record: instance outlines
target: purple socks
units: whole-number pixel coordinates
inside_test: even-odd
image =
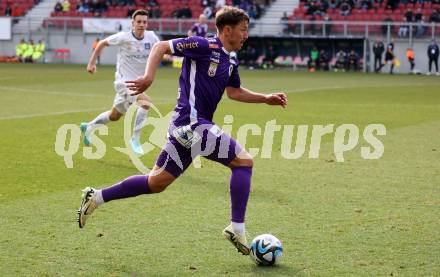
[[[230,180],[231,213],[231,221],[238,223],[244,223],[247,203],[249,197],[252,172],[252,167],[238,167],[232,169],[232,172]],[[105,203],[113,200],[133,197],[144,194],[151,194],[152,192],[149,187],[147,175],[134,175],[122,181],[102,190],[102,196]]]
[[[231,208],[231,221],[238,223],[244,223],[247,203],[248,201],[250,190],[252,171],[252,167],[238,167],[232,169],[232,174],[230,180],[230,186]]]
[[[108,202],[113,200],[126,198],[133,197],[143,194],[148,194],[152,193],[148,184],[148,175],[133,175],[122,181],[102,190],[102,194],[104,202]]]

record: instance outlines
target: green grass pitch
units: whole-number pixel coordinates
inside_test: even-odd
[[[266,122],[275,119],[279,125],[328,125],[355,124],[362,131],[368,124],[379,123],[386,127],[386,136],[378,137],[384,145],[384,155],[378,160],[364,160],[360,154],[362,146],[368,146],[362,136],[354,149],[345,153],[345,162],[336,162],[333,150],[334,133],[323,137],[319,158],[308,158],[308,149],[300,159],[287,160],[280,155],[281,132],[275,132],[272,159],[255,158],[253,182],[247,215],[247,229],[251,237],[264,233],[272,233],[282,241],[285,255],[278,266],[269,268],[255,266],[249,258],[238,254],[220,234],[229,221],[229,170],[203,159],[201,170],[192,167],[162,194],[112,202],[99,208],[82,230],[77,227],[76,216],[82,188],[89,185],[99,187],[106,186],[138,172],[126,155],[112,149],[123,145],[123,121],[110,124],[108,136],[101,136],[107,147],[106,155],[100,160],[86,160],[82,154],[82,144],[73,158],[74,166],[69,170],[54,149],[57,129],[64,124],[88,121],[112,105],[114,67],[102,66],[94,76],[87,74],[84,66],[66,65],[2,65],[0,71],[0,276],[440,276],[440,77],[424,76],[330,73],[296,73],[288,71],[240,71],[243,86],[262,92],[283,91],[288,92],[289,104],[288,109],[234,102],[225,98],[218,107],[215,120],[221,127],[225,115],[234,115],[232,135],[236,137],[239,125],[254,123],[264,128]],[[161,69],[149,94],[161,112],[168,113],[174,106],[177,93],[177,70]],[[141,159],[151,168],[160,149],[156,149]],[[262,136],[248,136],[248,147],[262,146]],[[145,140],[150,132],[147,127],[142,135]]]

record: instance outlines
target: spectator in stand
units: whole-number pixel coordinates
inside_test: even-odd
[[[360,3],[360,9],[365,10],[370,10],[373,6],[373,4],[371,0],[361,0]]]
[[[323,19],[324,23],[325,35],[327,36],[331,35],[332,22],[331,18],[327,15],[325,15],[324,20]]]
[[[337,72],[339,70],[345,71],[347,67],[347,56],[344,50],[343,51],[342,49],[337,52],[336,57],[335,71]]]
[[[224,0],[217,0],[215,6],[216,10],[217,10],[225,6],[226,5],[226,1]]]
[[[81,0],[81,2],[78,2],[77,6],[76,8],[77,12],[82,13],[87,13],[89,12],[89,8],[88,4],[85,0]]]
[[[340,8],[340,15],[345,16],[346,16],[350,15],[351,11],[351,7],[349,3],[346,1],[345,1],[341,3]]]
[[[349,54],[348,57],[348,62],[347,71],[353,69],[353,71],[357,71],[358,69],[359,59],[358,54],[354,51],[356,50],[352,49]]]
[[[421,8],[418,8],[414,16],[414,20],[415,22],[419,22],[422,21],[423,17],[423,13]]]
[[[399,3],[399,0],[388,0],[386,4],[386,9],[390,9],[392,10],[396,9]]]
[[[415,73],[414,69],[415,65],[414,52],[412,48],[407,48],[406,53],[407,58],[409,63],[410,63],[410,73]]]
[[[133,0],[119,0],[119,5],[122,6],[133,6],[135,5],[135,1]],[[91,1],[95,1],[97,0],[93,0]]]
[[[388,43],[385,56],[385,63],[390,65],[390,74],[393,74],[393,72],[395,64],[394,46],[394,42],[392,39],[392,41]]]
[[[248,8],[247,12],[250,18],[256,19],[257,17],[257,9],[256,5],[252,4],[250,4]]]
[[[209,6],[207,6],[203,11],[203,13],[207,19],[211,19],[211,18],[213,15],[213,11],[211,7]]]
[[[98,0],[96,7],[95,13],[97,13],[99,17],[100,15],[101,17],[102,13],[106,12],[108,9],[108,5],[106,0]]]
[[[313,47],[310,53],[308,64],[309,73],[310,72],[315,72],[317,67],[318,69],[319,67],[319,52],[317,48],[318,47]]]
[[[70,2],[68,0],[64,0],[61,5],[62,5],[62,12],[66,13],[70,11]]]
[[[391,31],[391,27],[392,27],[390,23],[394,22],[393,21],[390,17],[388,17],[384,19],[383,24],[381,27],[382,27],[382,32],[383,36],[387,36],[388,30],[388,25],[390,29],[390,33]]]
[[[14,17],[19,17],[23,15],[24,14],[24,10],[20,7],[18,3],[14,3],[13,7],[12,8],[11,16]],[[18,19],[14,19],[13,22],[14,24],[18,22]]]
[[[204,8],[208,6],[210,6],[210,1],[208,0],[201,0],[200,5]]]
[[[193,36],[206,37],[207,35],[208,29],[207,20],[204,14],[200,14],[199,17],[199,22],[195,23],[187,33],[188,37]]]
[[[315,15],[312,15],[309,20],[310,22],[309,26],[310,30],[310,33],[313,35],[315,35],[316,31],[316,25],[315,23],[316,19]]]
[[[407,22],[413,22],[414,20],[414,15],[411,9],[407,9],[407,10],[404,16],[405,16]]]
[[[323,16],[328,13],[327,12],[327,11],[329,7],[328,1],[323,1],[322,3],[321,1],[320,8],[320,15]]]
[[[430,45],[428,46],[427,53],[429,60],[429,70],[426,75],[430,75],[431,74],[432,64],[433,62],[436,68],[436,75],[439,76],[438,64],[439,54],[439,47],[436,42],[435,40],[432,40]]]
[[[338,0],[331,0],[327,3],[329,3],[329,8],[332,9],[336,9],[338,5]]]
[[[402,21],[405,22],[399,27],[398,36],[398,37],[403,38],[403,37],[407,37],[408,36],[409,28],[408,24],[406,24],[406,19],[407,21],[406,17],[403,17]]]
[[[58,1],[57,2],[54,7],[54,11],[57,12],[61,12],[63,9],[63,7],[60,0]]]
[[[150,8],[159,6],[156,0],[148,0],[148,3],[147,3]]]
[[[436,23],[440,23],[440,8],[432,12],[432,14],[430,16],[430,22]]]
[[[289,33],[289,28],[288,24],[289,18],[286,11],[285,13],[284,11],[282,18],[281,16],[280,22],[283,27],[282,33],[286,34]]]
[[[309,15],[321,14],[320,7],[320,3],[315,1],[311,1],[313,2],[308,2],[305,7],[306,7],[306,14]]]
[[[327,71],[329,71],[329,64],[330,60],[329,57],[326,52],[322,49],[321,48],[319,55],[319,62],[318,62],[320,70]]]
[[[4,15],[7,16],[11,16],[12,14],[12,7],[11,7],[9,2],[7,2],[6,5]]]
[[[182,9],[181,14],[181,18],[192,18],[192,12],[189,6],[186,6]]]
[[[421,20],[416,22],[416,38],[420,38],[421,37],[425,34],[424,17],[422,16]]]
[[[133,14],[136,10],[136,7],[134,6],[129,6],[127,12],[127,17],[131,18]]]
[[[149,10],[150,18],[159,18],[161,17],[161,13],[159,5],[155,5],[157,6],[150,6]]]
[[[381,69],[383,65],[382,62],[382,56],[385,50],[385,48],[383,43],[381,40],[377,39],[373,46],[374,62],[374,69],[377,74]]]

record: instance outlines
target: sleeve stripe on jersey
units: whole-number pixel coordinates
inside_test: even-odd
[[[170,50],[171,48],[171,53],[174,54],[175,52],[173,44],[173,41],[171,40],[167,41],[169,42]]]

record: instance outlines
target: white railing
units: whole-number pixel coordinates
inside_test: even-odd
[[[251,22],[251,31],[250,36],[296,37],[362,37],[381,36],[389,38],[395,38],[399,37],[411,40],[419,38],[436,38],[440,37],[440,24],[430,23],[385,22],[336,21],[283,21],[278,23],[266,23],[259,21],[255,21]],[[76,17],[52,17],[44,19],[43,24],[35,31],[34,22],[39,21],[32,18],[23,18],[27,24],[21,24],[21,26],[28,26],[19,30],[13,27],[13,33],[22,33],[32,35],[33,32],[41,32],[50,34],[52,32],[62,32],[66,33],[73,30],[82,31],[82,18]],[[149,19],[149,29],[156,31],[158,34],[169,35],[185,35],[187,31],[197,20],[191,19],[174,19],[165,18],[161,19]],[[284,31],[279,33],[268,33],[263,32],[263,26],[270,25],[284,25]],[[214,35],[216,31],[214,21],[208,22],[209,32]],[[401,28],[406,25],[406,31]]]

